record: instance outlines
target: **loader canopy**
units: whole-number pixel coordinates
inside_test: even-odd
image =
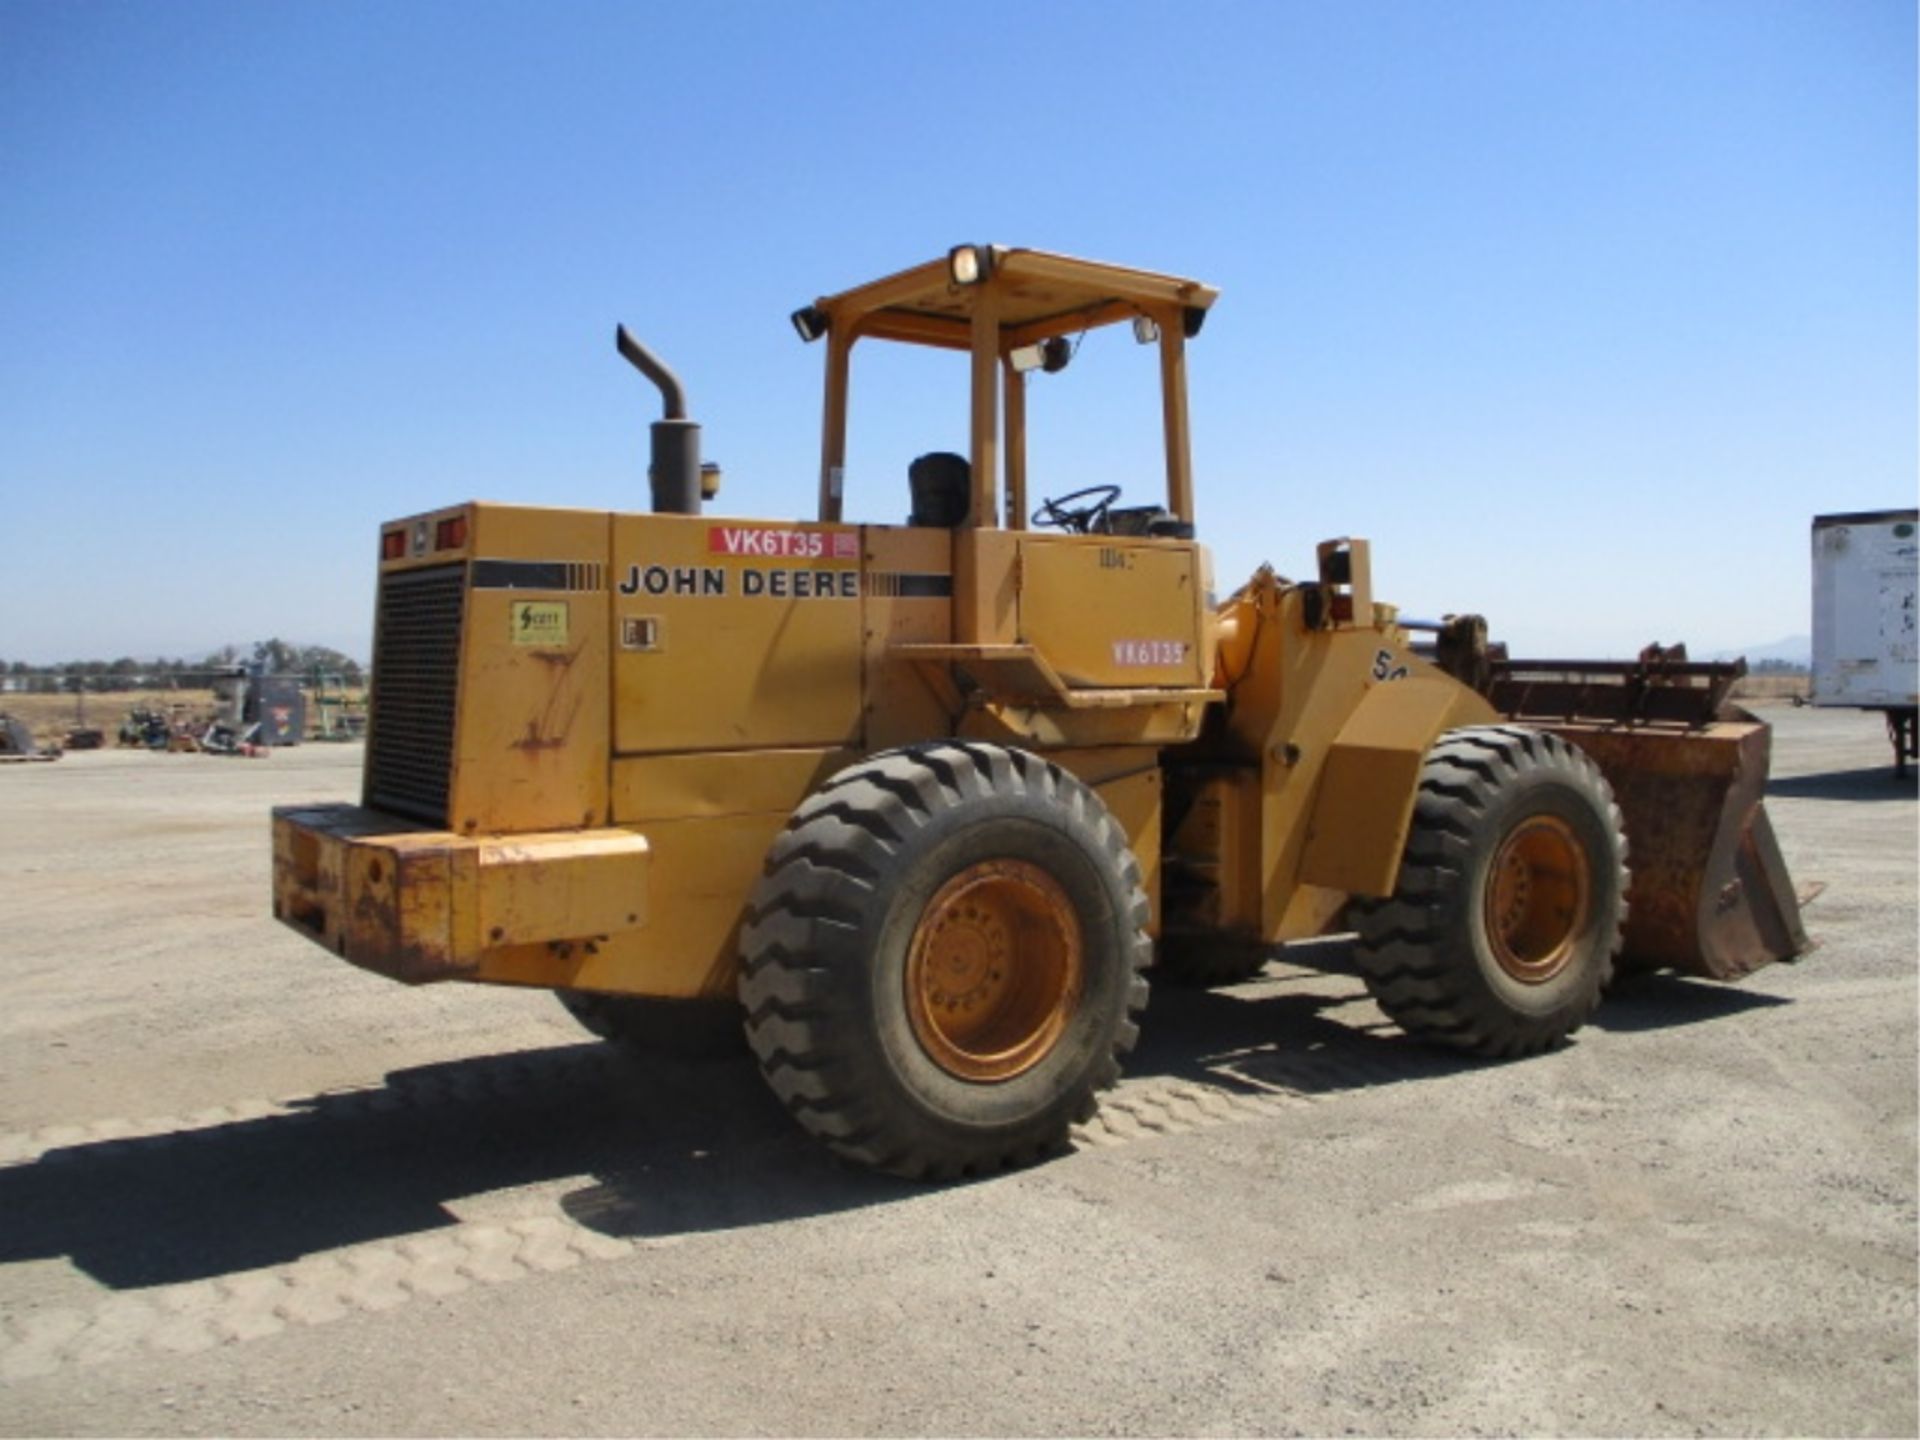
[[[1202,282],[1028,249],[963,244],[947,256],[814,302],[791,317],[803,340],[828,340],[818,518],[825,523],[841,521],[851,349],[859,339],[883,339],[969,352],[971,365],[969,423],[971,501],[964,524],[992,527],[1003,512],[1007,529],[1025,529],[1027,520],[1024,372],[1052,365],[1048,346],[1101,326],[1132,322],[1137,338],[1159,349],[1167,480],[1166,511],[1187,526],[1195,522],[1185,379],[1185,341],[1197,335],[1218,292]],[[1004,512],[996,502],[1004,473]]]

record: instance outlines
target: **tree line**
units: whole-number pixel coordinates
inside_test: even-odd
[[[365,684],[365,669],[360,662],[328,646],[292,644],[277,637],[256,642],[249,648],[229,644],[195,661],[187,658],[76,660],[46,665],[0,660],[0,673],[8,682],[5,688],[23,693],[111,693],[147,689],[204,689],[239,665],[255,665],[266,673],[308,679],[324,677],[357,689]]]

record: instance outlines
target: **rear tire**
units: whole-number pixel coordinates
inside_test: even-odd
[[[740,993],[750,1042],[771,1087],[801,1125],[848,1161],[913,1178],[947,1178],[1030,1162],[1065,1146],[1071,1124],[1091,1118],[1099,1090],[1115,1084],[1147,998],[1148,908],[1137,862],[1099,797],[1075,777],[1032,754],[990,744],[938,743],[878,754],[838,774],[800,807],[772,848],[743,932]]]
[[[682,1060],[728,1059],[746,1053],[746,1042],[738,1003],[725,999],[668,999],[646,996],[616,995],[582,990],[562,989],[554,991],[560,1003],[586,1030],[638,1058],[666,1056]]]
[[[1590,1017],[1611,977],[1626,912],[1626,840],[1610,788],[1591,758],[1557,736],[1517,725],[1454,730],[1437,741],[1423,767],[1413,821],[1395,892],[1390,898],[1355,901],[1358,967],[1379,1007],[1412,1036],[1483,1056],[1512,1058],[1558,1047]]]

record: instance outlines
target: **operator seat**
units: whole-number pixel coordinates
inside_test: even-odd
[[[965,457],[951,452],[931,452],[918,457],[910,464],[908,472],[912,506],[908,523],[914,527],[955,528],[965,521],[970,510],[972,489],[970,464]]]

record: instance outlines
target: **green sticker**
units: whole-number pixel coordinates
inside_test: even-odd
[[[514,645],[549,647],[564,647],[568,642],[568,604],[563,601],[516,601],[510,606],[511,640]]]

